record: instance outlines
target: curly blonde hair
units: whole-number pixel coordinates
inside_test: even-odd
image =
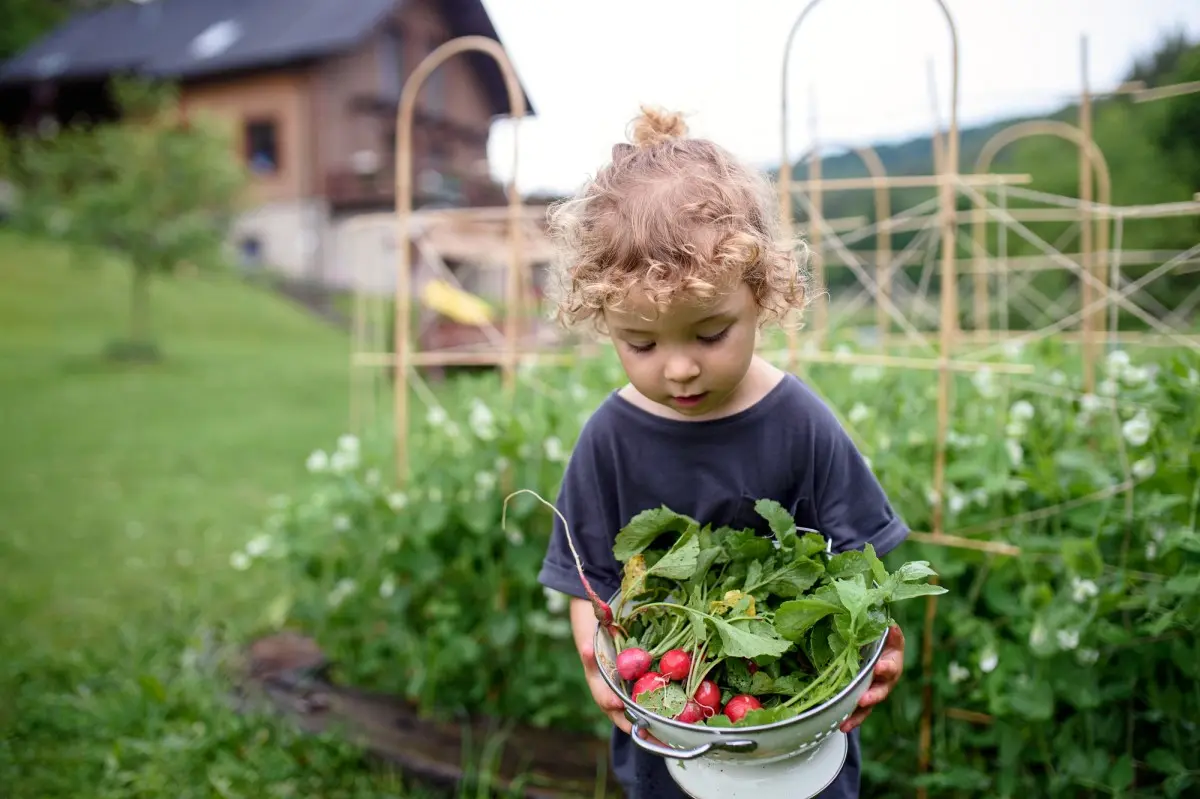
[[[783,321],[789,310],[803,310],[808,301],[807,250],[802,243],[782,239],[772,186],[763,175],[739,163],[727,150],[707,139],[689,138],[682,115],[642,106],[641,115],[632,122],[631,143],[615,144],[610,162],[572,198],[553,204],[548,213],[549,231],[558,246],[559,258],[551,273],[550,292],[556,303],[555,317],[567,327],[592,317],[598,329],[603,329],[603,309],[617,307],[637,287],[660,309],[680,294],[707,300],[743,281],[752,289],[760,310],[760,322],[772,318]]]

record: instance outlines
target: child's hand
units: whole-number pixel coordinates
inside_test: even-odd
[[[840,727],[841,731],[847,733],[859,726],[871,712],[874,706],[886,698],[903,672],[905,639],[900,627],[894,624],[890,629],[881,655],[875,666],[873,683],[861,696],[856,710]]]
[[[618,695],[610,689],[601,676],[598,664],[594,656],[594,649],[590,643],[586,643],[580,647],[580,655],[584,666],[585,676],[595,702],[617,727],[627,734],[631,732],[631,724],[624,714],[624,704]]]

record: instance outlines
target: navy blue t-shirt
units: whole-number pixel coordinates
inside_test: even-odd
[[[613,391],[589,418],[570,457],[556,505],[567,520],[586,575],[594,590],[605,600],[619,590],[622,566],[611,553],[615,536],[637,513],[664,505],[704,524],[754,529],[769,535],[769,529],[753,507],[759,498],[775,499],[791,512],[800,526],[819,530],[838,552],[871,544],[881,556],[902,543],[909,529],[894,511],[872,471],[832,412],[798,377],[788,374],[756,405],[721,419],[698,421],[673,420],[650,414]],[[612,750],[614,771],[630,799],[685,797],[666,771],[665,762],[634,745],[629,736],[614,727]],[[539,577],[541,584],[575,597],[586,597],[561,525],[557,519]],[[860,749],[857,729],[848,736],[849,750],[844,768],[836,781],[820,795],[821,799],[856,799],[859,793]]]

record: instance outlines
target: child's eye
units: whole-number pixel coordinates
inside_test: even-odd
[[[629,342],[625,342],[629,349],[636,353],[646,353],[653,349],[654,345],[654,342],[640,345]]]
[[[730,333],[731,325],[713,336],[700,336],[697,338],[706,343],[717,343],[724,339]]]

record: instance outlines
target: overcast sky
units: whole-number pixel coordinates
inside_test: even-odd
[[[601,164],[643,102],[684,111],[694,133],[711,136],[745,158],[762,165],[778,163],[780,148],[780,101],[784,45],[791,23],[807,3],[779,0],[483,0],[536,109],[538,116],[521,122],[518,184],[522,191],[573,189]],[[828,147],[928,134],[934,122],[929,70],[932,61],[939,115],[948,120],[952,69],[949,32],[935,0],[822,0],[809,15],[793,41],[789,71],[789,154],[795,159],[813,142],[809,119],[815,114],[818,138]],[[1135,57],[1147,52],[1166,32],[1180,26],[1200,38],[1200,0],[947,0],[959,31],[959,123],[972,124],[1012,113],[1049,110],[1078,97],[1081,79],[1081,36],[1088,38],[1089,80],[1094,92],[1115,87]],[[489,153],[494,173],[503,181],[511,174],[512,125],[502,120],[493,127]]]

